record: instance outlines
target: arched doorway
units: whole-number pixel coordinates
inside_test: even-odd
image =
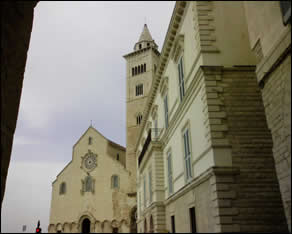
[[[85,218],[82,223],[82,233],[90,233],[90,220],[87,218]]]

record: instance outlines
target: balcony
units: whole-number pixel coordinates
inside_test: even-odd
[[[138,158],[138,165],[140,168],[140,164],[141,164],[145,154],[148,148],[151,141],[158,141],[159,139],[160,134],[162,130],[163,129],[155,128],[150,128],[148,132],[148,134],[144,144],[141,152]]]

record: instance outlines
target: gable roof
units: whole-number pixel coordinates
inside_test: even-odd
[[[125,147],[118,144],[108,139],[104,136],[97,130],[94,127],[90,126],[88,128],[77,141],[73,146],[73,150],[74,148],[87,133],[89,130],[90,129],[94,130],[96,132],[106,140],[110,144],[120,149],[125,151],[126,149]]]

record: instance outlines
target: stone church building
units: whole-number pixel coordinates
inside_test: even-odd
[[[135,213],[136,199],[135,194],[129,192],[129,186],[131,179],[131,174],[126,168],[125,148],[107,139],[94,128],[90,126],[73,147],[73,152],[72,159],[58,175],[56,179],[52,184],[52,194],[50,218],[50,223],[48,229],[49,233],[62,232],[70,232],[74,233],[87,232],[103,232],[107,233],[116,232],[135,232]]]
[[[124,55],[126,62],[126,149],[107,139],[91,126],[87,130],[74,146],[72,160],[59,174],[53,184],[49,232],[199,232],[286,232],[291,231],[291,158],[291,77],[291,25],[284,11],[288,7],[281,2],[254,2],[178,1],[175,5],[161,52],[152,37],[146,23],[132,52]],[[275,81],[281,88],[273,89]]]

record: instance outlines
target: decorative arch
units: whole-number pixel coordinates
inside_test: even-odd
[[[56,226],[53,224],[49,224],[48,228],[48,232],[51,233],[55,233],[56,231]]]
[[[61,223],[58,223],[56,226],[56,232],[63,232],[63,228]]]
[[[102,223],[103,233],[112,233],[112,229],[110,221],[106,220]]]
[[[69,223],[65,222],[63,225],[63,230],[66,234],[67,233],[71,232],[71,228]]]
[[[94,232],[94,225],[96,220],[95,219],[93,215],[88,211],[85,212],[79,216],[78,221],[79,219],[78,224],[78,232],[81,233],[82,233],[82,224],[85,219],[89,219],[91,225],[90,226],[90,232]]]
[[[71,232],[73,233],[77,233],[78,232],[78,228],[77,223],[73,222],[71,224]]]
[[[114,219],[115,220],[112,220],[111,224],[112,228],[120,228],[121,225],[119,221],[118,223],[118,221]]]
[[[95,233],[102,233],[102,229],[101,222],[100,221],[96,221],[94,227]]]

